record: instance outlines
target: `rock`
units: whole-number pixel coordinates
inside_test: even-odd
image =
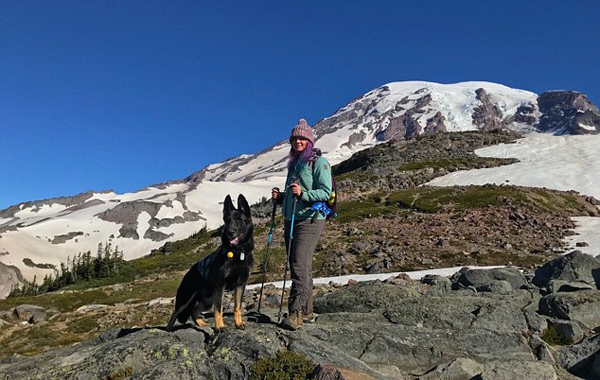
[[[585,379],[595,379],[600,378],[600,368],[598,368],[598,363],[600,360],[600,335],[596,335],[592,337],[584,340],[577,344],[561,348],[556,355],[556,360],[557,364],[566,369],[571,373]]]
[[[600,114],[597,108],[585,95],[575,91],[547,91],[538,96],[538,106],[542,114],[537,125],[538,129],[543,132],[552,132],[562,134],[587,134],[592,133],[597,134],[600,130]]]
[[[173,304],[174,300],[173,298],[166,298],[162,297],[164,298],[158,298],[147,302],[146,306],[151,307],[163,305],[168,305]]]
[[[568,342],[576,343],[580,341],[585,337],[583,331],[577,322],[573,321],[568,321],[556,319],[551,322],[551,324],[556,330],[558,334]]]
[[[547,319],[537,313],[538,307],[538,303],[532,303],[523,308],[524,315],[530,330],[537,333],[542,333],[548,328],[548,324]]]
[[[27,321],[27,322],[31,321],[35,314],[38,313],[36,318],[40,318],[43,320],[45,317],[45,311],[46,309],[40,306],[25,304],[18,306],[14,308],[13,312],[16,318],[21,321]],[[43,313],[43,318],[42,316]]]
[[[583,290],[583,291],[564,293],[566,292],[554,293],[550,294],[542,298],[539,303],[539,312],[545,315],[566,320],[578,321],[589,329],[594,329],[600,326],[600,291],[596,290]]]
[[[468,358],[457,358],[451,362],[439,365],[426,374],[418,377],[419,380],[437,380],[441,379],[448,380],[467,380],[474,379],[484,371],[485,367],[484,365],[480,364],[473,360]]]
[[[550,347],[546,342],[542,340],[538,334],[534,334],[530,340],[530,344],[533,350],[534,354],[539,361],[543,361],[548,362],[555,365],[555,360]]]
[[[347,236],[351,236],[362,235],[363,233],[364,232],[355,227],[348,227],[347,231],[346,229],[346,234]]]
[[[464,268],[452,277],[457,277],[456,282],[462,286],[468,287],[473,286],[480,292],[480,287],[484,287],[488,288],[495,281],[505,281],[509,283],[513,290],[520,289],[527,286],[527,281],[521,272],[517,268],[506,267],[508,268],[484,269],[472,269]]]
[[[78,308],[75,312],[76,313],[87,313],[97,311],[105,311],[108,309],[108,305],[98,304],[92,304],[90,305],[85,305]]]
[[[561,280],[569,282],[582,282],[593,285],[597,288],[600,281],[600,261],[594,257],[576,250],[571,252],[566,255],[557,258],[545,264],[536,270],[533,282],[537,287],[547,287],[552,280]]]
[[[367,270],[367,274],[379,274],[380,272],[380,268],[378,263],[374,263],[373,265],[369,266]]]
[[[330,364],[323,364],[318,366],[311,375],[311,378],[317,380],[377,380],[371,376],[359,371],[343,368]]]
[[[370,249],[370,244],[362,241],[358,241],[360,242],[355,242],[351,244],[350,251],[351,253],[359,255],[367,253]]]
[[[421,264],[426,265],[433,265],[434,263],[435,262],[431,259],[427,258],[421,258],[420,261]]]
[[[431,287],[430,292],[441,293],[445,293],[451,291],[451,281],[447,277],[436,275],[426,275],[420,280],[425,284],[429,285]]]
[[[591,285],[585,282],[577,281],[552,280],[551,280],[548,285],[548,290],[553,293],[560,292],[571,292],[583,290],[594,290],[596,289],[595,285]]]
[[[125,331],[113,331],[103,334],[99,339],[88,342],[43,353],[37,356],[0,364],[0,378],[10,374],[10,378],[71,378],[75,379],[124,378],[134,375],[138,378],[149,378],[205,379],[214,378],[214,368],[210,368],[208,356],[204,348],[204,334],[188,328],[172,334],[157,330],[143,330],[132,333]]]
[[[46,313],[44,312],[39,311],[35,311],[32,316],[29,320],[28,322],[32,324],[38,324],[46,321]]]
[[[15,266],[11,265],[6,265],[0,261],[0,299],[4,299],[10,294],[13,287],[21,287],[25,282],[20,269]]]
[[[391,299],[400,299],[405,298],[418,297],[419,293],[415,290],[409,287],[405,287],[384,283],[377,281],[371,282],[361,282],[355,285],[345,287],[337,291],[319,296],[314,301],[314,311],[320,314],[326,313],[345,312],[353,312],[364,313],[380,307]]]
[[[510,293],[514,290],[511,285],[508,281],[501,280],[497,281],[493,281],[488,284],[484,284],[478,287],[477,290],[483,292],[489,292],[502,294],[506,294]]]
[[[271,294],[266,297],[266,303],[272,305],[272,306],[276,306],[278,307],[281,303],[281,296],[278,294]]]
[[[486,364],[485,369],[478,379],[485,380],[507,380],[524,379],[547,380],[558,380],[557,374],[552,364],[545,362],[503,361],[497,361],[497,362]]]

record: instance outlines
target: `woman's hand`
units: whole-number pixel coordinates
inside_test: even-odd
[[[300,196],[302,192],[300,185],[296,183],[292,183],[289,187],[291,190],[293,195],[296,196]]]
[[[279,188],[278,187],[274,187],[273,189],[272,187],[272,199],[277,200],[279,198],[280,192]]]

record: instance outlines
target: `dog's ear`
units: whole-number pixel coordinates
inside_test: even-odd
[[[238,200],[237,202],[238,206],[238,210],[240,210],[248,217],[252,216],[251,215],[251,210],[249,205],[245,197],[241,194],[238,196]]]
[[[232,210],[236,209],[235,208],[234,206],[231,198],[230,195],[227,195],[224,201],[223,214],[224,220],[228,217]]]

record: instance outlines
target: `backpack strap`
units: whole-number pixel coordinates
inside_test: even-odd
[[[311,152],[311,156],[309,162],[309,164],[314,171],[314,165],[317,159],[322,156],[322,153],[320,149],[314,148],[313,148]]]

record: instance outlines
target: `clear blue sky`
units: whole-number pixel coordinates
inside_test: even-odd
[[[205,166],[244,153],[255,153],[285,138],[299,117],[305,117],[311,125],[373,88],[392,81],[423,80],[445,83],[473,80],[489,81],[539,93],[547,90],[570,89],[586,93],[596,105],[600,105],[600,1],[336,1],[174,1],[0,0],[0,209],[24,201],[76,194],[88,190],[114,189],[118,193],[134,191],[148,185],[184,177]]]

